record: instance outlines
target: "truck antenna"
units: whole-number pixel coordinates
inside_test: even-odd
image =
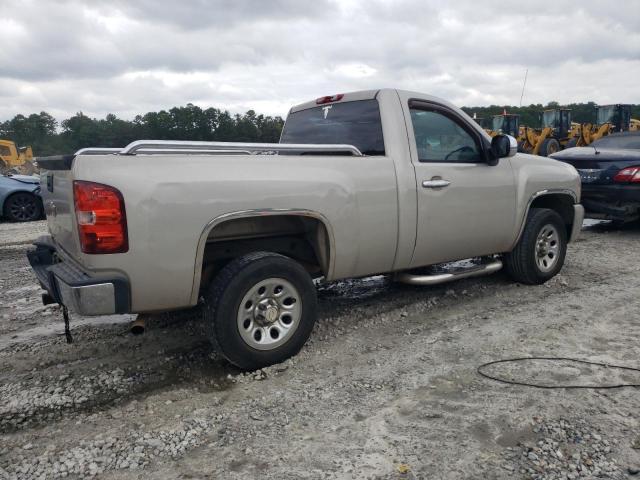
[[[520,101],[520,107],[522,106],[522,102],[526,85],[527,77],[528,73],[528,69],[527,67],[525,74],[522,91]]]

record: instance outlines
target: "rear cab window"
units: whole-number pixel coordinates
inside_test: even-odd
[[[313,144],[346,144],[355,146],[365,155],[385,155],[385,150],[379,104],[376,99],[371,99],[321,105],[292,113],[288,116],[281,136],[280,143]]]

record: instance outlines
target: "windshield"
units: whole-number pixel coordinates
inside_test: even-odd
[[[519,128],[519,116],[511,114],[509,115],[497,115],[493,117],[493,126],[492,130],[497,132],[510,135],[516,138],[519,134],[518,130]]]
[[[607,136],[593,142],[592,146],[599,148],[612,149],[640,149],[640,135],[626,133],[628,134],[613,135]]]
[[[615,106],[607,106],[603,107],[598,107],[597,114],[597,122],[600,126],[605,123],[614,123],[614,119],[616,111]]]
[[[493,117],[493,121],[492,130],[495,131],[499,131],[503,129],[504,119],[504,117],[500,115]]]
[[[555,128],[557,126],[558,122],[557,118],[559,112],[556,110],[550,110],[548,111],[544,111],[543,114],[543,127],[551,127]]]
[[[379,106],[376,99],[331,104],[307,109],[289,114],[282,132],[280,143],[317,144],[345,144],[354,145],[365,155],[384,155],[385,151]]]

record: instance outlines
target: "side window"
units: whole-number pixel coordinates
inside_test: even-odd
[[[8,146],[0,145],[0,156],[8,156],[12,153],[11,152]]]
[[[419,162],[443,162],[474,163],[483,161],[483,156],[473,136],[452,119],[436,111],[424,110],[411,108],[410,111],[418,155]]]

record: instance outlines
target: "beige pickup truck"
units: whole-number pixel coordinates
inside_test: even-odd
[[[251,369],[279,362],[297,353],[308,339],[316,319],[315,281],[389,273],[398,281],[425,286],[496,271],[503,267],[514,280],[529,284],[544,283],[562,269],[568,242],[575,238],[583,222],[579,176],[573,167],[550,159],[518,153],[515,140],[503,134],[492,139],[461,110],[439,98],[407,91],[380,89],[323,97],[291,108],[279,144],[161,141],[137,141],[121,149],[84,149],[71,156],[40,158],[41,187],[50,235],[39,239],[28,257],[46,293],[43,301],[57,302],[82,315],[171,311],[200,305],[213,344],[232,364]],[[462,259],[474,259],[467,267],[443,273],[425,267]]]

